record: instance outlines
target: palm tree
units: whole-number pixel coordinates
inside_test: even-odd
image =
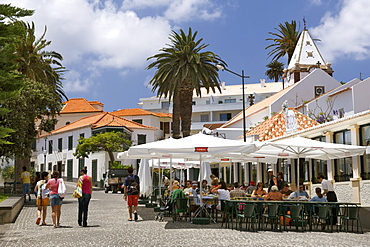
[[[152,85],[152,92],[157,91],[157,96],[162,97],[166,97],[173,101],[173,138],[180,138],[180,121],[181,123],[181,130],[184,137],[189,136],[190,132],[192,109],[192,101],[194,89],[198,96],[201,96],[201,88],[206,88],[208,93],[211,89],[214,93],[216,88],[221,91],[219,83],[218,70],[215,65],[218,63],[224,63],[219,56],[209,51],[202,51],[209,45],[201,44],[203,39],[196,40],[197,32],[193,33],[190,27],[187,34],[182,30],[177,34],[174,30],[170,36],[171,43],[166,47],[161,49],[162,52],[148,58],[147,60],[156,59],[153,63],[149,64],[146,69],[157,69],[152,79],[150,80],[149,85]]]
[[[278,25],[279,28],[273,28],[279,32],[275,33],[271,32],[268,33],[276,37],[267,39],[266,40],[275,42],[264,49],[274,48],[268,53],[269,57],[273,56],[272,60],[277,60],[282,57],[284,57],[287,53],[288,57],[288,65],[291,59],[299,37],[300,32],[297,29],[296,21],[291,20],[291,23],[287,22]]]
[[[276,60],[273,60],[265,67],[269,68],[265,73],[268,77],[268,78],[273,80],[277,83],[282,76],[284,74],[283,69],[284,64]]]
[[[17,131],[8,138],[15,144],[10,147],[1,147],[1,154],[7,156],[15,156],[16,173],[23,166],[29,167],[32,143],[37,133],[43,130],[51,131],[45,127],[53,127],[53,122],[55,125],[55,118],[61,109],[63,101],[67,98],[62,88],[62,75],[65,70],[61,63],[62,57],[59,53],[53,51],[49,52],[44,50],[51,42],[44,39],[46,31],[46,27],[40,39],[36,39],[34,23],[30,24],[20,21],[15,21],[14,25],[24,30],[23,35],[15,45],[16,46],[14,54],[18,72],[25,77],[25,85],[20,92],[19,96],[4,103],[4,105],[11,111],[7,116],[7,124]],[[38,127],[35,123],[35,119],[40,120]]]

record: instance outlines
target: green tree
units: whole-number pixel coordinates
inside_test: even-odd
[[[297,30],[297,26],[296,21],[292,20],[291,23],[285,21],[284,24],[279,23],[278,28],[273,28],[278,32],[268,32],[275,37],[266,39],[268,41],[272,41],[275,42],[264,49],[273,49],[268,52],[269,57],[273,56],[271,60],[277,60],[282,57],[288,54],[288,65],[290,61],[294,52],[294,50],[298,41],[299,36],[300,32]]]
[[[6,138],[15,131],[10,128],[4,126],[4,119],[9,110],[4,107],[4,102],[18,95],[20,90],[24,84],[23,83],[23,76],[17,71],[17,67],[14,61],[16,57],[14,53],[16,46],[24,30],[14,25],[10,22],[18,19],[16,18],[32,15],[33,11],[23,9],[11,6],[10,4],[0,4],[0,45],[1,49],[0,56],[0,128],[0,144],[12,144]]]
[[[112,132],[99,133],[99,134],[86,138],[81,137],[78,141],[79,143],[76,148],[74,155],[77,158],[88,158],[91,153],[103,151],[107,152],[110,159],[110,164],[115,164],[115,158],[113,152],[121,152],[127,150],[131,146],[131,142],[126,135],[120,132],[116,132],[112,131]]]
[[[173,138],[180,138],[180,121],[181,123],[181,130],[184,137],[189,136],[190,132],[192,111],[192,101],[194,89],[198,96],[201,96],[201,88],[206,88],[207,92],[211,89],[214,93],[217,88],[221,92],[219,82],[218,71],[215,64],[220,63],[224,63],[219,56],[209,51],[203,51],[209,44],[202,44],[203,39],[196,40],[197,32],[193,33],[190,27],[187,34],[182,30],[178,33],[173,31],[169,38],[171,42],[168,47],[162,48],[160,53],[150,57],[146,60],[155,59],[146,69],[157,69],[153,77],[148,84],[152,86],[152,92],[157,91],[157,96],[162,97],[166,97],[173,101]]]
[[[278,82],[280,78],[281,78],[284,73],[283,68],[284,64],[276,60],[272,60],[268,65],[265,66],[269,69],[265,72],[266,77],[267,75],[268,77],[268,78],[273,80],[276,82]]]
[[[24,85],[18,96],[4,102],[3,106],[11,111],[4,117],[4,124],[8,127],[14,128],[15,132],[10,134],[9,141],[15,144],[6,146],[2,145],[0,148],[2,156],[15,158],[15,175],[18,182],[22,166],[29,168],[32,143],[38,133],[44,130],[48,131],[52,130],[56,115],[60,112],[63,102],[66,97],[62,89],[62,75],[65,70],[61,64],[62,56],[54,51],[45,51],[45,49],[51,42],[44,39],[46,28],[40,39],[35,39],[35,31],[34,24],[29,24],[19,21],[14,21],[13,25],[19,29],[23,30],[21,38],[16,44],[14,52],[18,72],[24,76]]]

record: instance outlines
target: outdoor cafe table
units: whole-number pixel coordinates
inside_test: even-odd
[[[206,211],[208,207],[209,208],[215,208],[215,207],[218,203],[218,197],[216,196],[208,195],[204,195],[206,196],[202,196],[203,206],[198,208],[196,212],[195,213],[194,217],[196,217],[200,214],[202,209],[203,209],[205,214],[214,222],[216,222],[215,221],[211,215]],[[194,198],[191,194],[191,196],[187,196],[187,197],[189,200],[189,205],[199,205],[194,202]],[[199,196],[198,199],[199,200],[200,200]]]
[[[257,204],[263,206],[269,204],[280,204],[283,208],[287,208],[291,205],[304,205],[305,207],[309,222],[309,226],[310,232],[312,229],[312,214],[313,210],[312,210],[315,205],[328,205],[332,207],[332,208],[336,208],[340,209],[341,208],[346,209],[346,207],[359,205],[359,203],[345,202],[316,202],[312,201],[296,200],[271,201],[266,201],[262,199],[264,198],[240,198],[238,199],[228,200],[234,204],[234,209],[236,209],[236,204],[246,204],[250,203]],[[339,217],[341,214],[340,210],[336,210],[337,214],[336,216],[331,216],[334,217]],[[281,213],[281,217],[282,216],[285,218],[285,213]],[[284,218],[283,222],[285,223],[285,219]]]

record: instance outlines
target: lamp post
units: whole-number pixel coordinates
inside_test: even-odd
[[[44,138],[45,141],[43,155],[44,153],[44,169],[46,170],[47,165],[46,164],[47,159],[46,161],[46,159],[48,150],[47,152],[47,137]],[[43,170],[42,168],[41,170]]]
[[[245,96],[244,79],[246,78],[250,78],[249,76],[245,76],[244,74],[244,70],[242,70],[242,74],[241,75],[226,68],[225,67],[225,66],[221,64],[217,64],[216,67],[220,70],[225,70],[229,72],[242,78],[242,93],[243,111],[243,139],[245,143],[246,141],[246,131],[245,106]]]

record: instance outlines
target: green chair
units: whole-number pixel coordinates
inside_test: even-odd
[[[231,229],[233,229],[234,217],[234,216],[236,212],[236,207],[235,203],[232,202],[227,200],[223,200],[222,202],[221,200],[221,212],[223,215],[222,227],[225,222],[226,227],[229,228],[231,222]]]
[[[357,232],[359,232],[359,224],[361,228],[361,232],[359,233],[364,233],[363,230],[362,224],[360,219],[359,212],[360,208],[356,205],[354,206],[348,206],[344,208],[344,214],[340,216],[341,222],[341,229],[344,224],[344,228],[347,233],[348,231],[348,221],[351,220],[352,222],[352,233],[353,231],[353,221],[356,221],[357,223]]]
[[[265,231],[267,226],[270,222],[271,226],[271,230],[277,229],[279,226],[280,221],[279,204],[267,204],[265,213],[262,214],[263,228]],[[280,225],[280,231],[282,231],[282,227]]]
[[[333,232],[333,226],[332,207],[329,205],[314,205],[313,208],[312,223],[317,226],[316,227],[315,229],[317,230],[320,224],[321,226],[321,230],[325,230],[327,227],[327,222],[329,222],[330,230],[330,232]]]
[[[240,211],[243,213],[237,213],[236,216],[237,221],[239,224],[239,229],[241,232],[242,228],[242,223],[245,218],[246,228],[246,230],[251,229],[254,231],[257,231],[257,226],[256,228],[257,222],[256,205],[254,204],[248,204],[250,203],[242,205],[239,204],[239,206],[243,206],[243,209]],[[248,224],[248,222],[250,227],[249,229]]]
[[[172,214],[173,222],[177,221],[177,220],[181,219],[182,216],[186,218],[185,219],[187,222],[188,206],[188,198],[176,198],[174,201],[173,207],[172,210]]]
[[[296,230],[298,231],[298,227],[300,226],[302,231],[303,232],[305,228],[306,224],[304,216],[304,209],[303,205],[291,205],[289,206],[290,214],[285,214],[285,217],[291,219],[290,225],[290,229],[293,225],[296,226]],[[285,228],[286,230],[286,225]]]

